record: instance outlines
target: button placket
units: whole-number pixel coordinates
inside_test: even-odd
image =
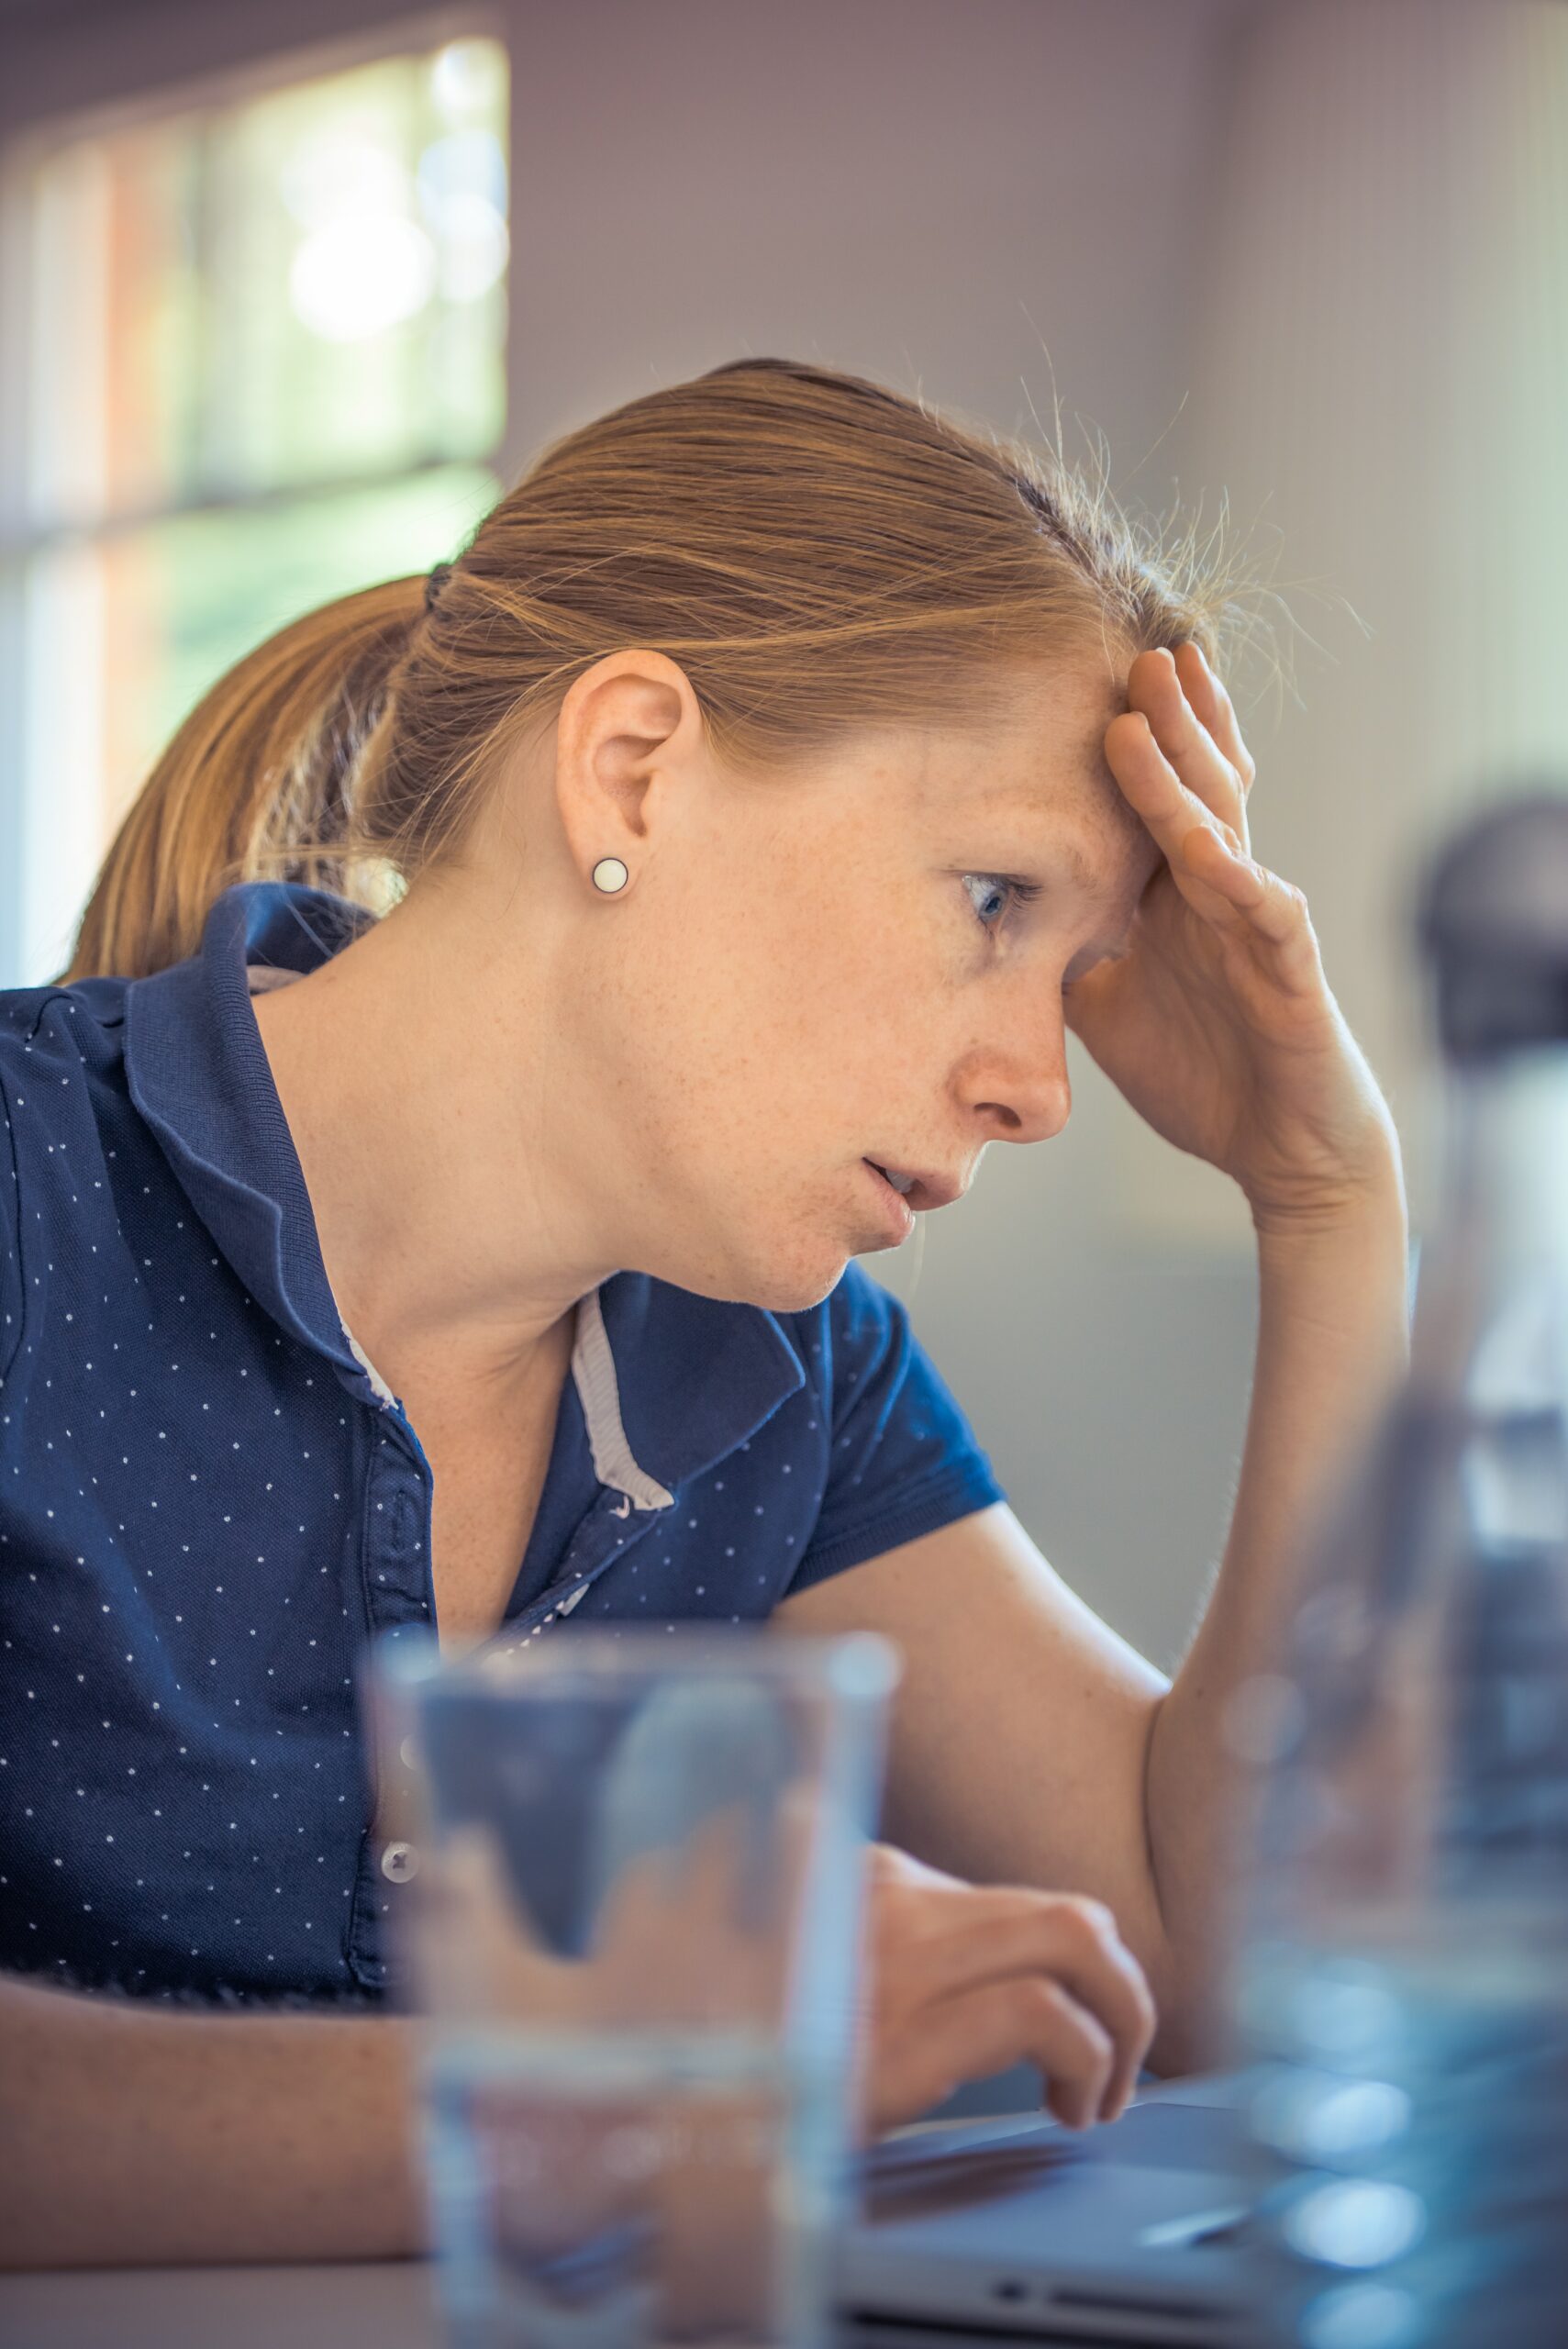
[[[377,1430],[367,1484],[362,1576],[368,1622],[373,1635],[416,1623],[434,1624],[428,1551],[429,1511],[425,1473],[399,1433],[384,1421]],[[367,1746],[366,1766],[373,1789],[373,1811],[361,1840],[348,1933],[348,1959],[356,1979],[366,1988],[384,1988],[387,1979],[383,1922],[401,1887],[412,1881],[418,1870],[418,1841],[410,1809],[407,1788],[387,1782],[399,1776],[395,1764],[389,1775],[381,1757]]]
[[[663,1509],[625,1511],[626,1496],[606,1487],[574,1536],[554,1582],[532,1605],[502,1627],[493,1644],[502,1652],[539,1638],[547,1629],[573,1612],[588,1591],[664,1515]]]
[[[395,1431],[378,1432],[367,1486],[363,1580],[372,1629],[377,1631],[410,1621],[433,1622],[434,1615],[428,1552],[429,1508],[424,1471]]]

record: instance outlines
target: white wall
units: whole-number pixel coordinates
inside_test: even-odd
[[[1224,486],[1240,517],[1260,516],[1278,543],[1278,579],[1301,623],[1295,692],[1258,711],[1255,834],[1261,853],[1306,888],[1340,999],[1396,1102],[1423,1215],[1431,1205],[1423,1002],[1412,984],[1408,929],[1418,865],[1459,812],[1534,779],[1568,787],[1568,668],[1561,564],[1568,522],[1568,12],[1553,0],[1304,0],[1261,12],[1241,29],[1229,101],[1218,126],[1178,452],[1184,476]],[[1219,1229],[1204,1186],[1155,1149],[1132,1148],[1124,1160],[1124,1199],[1139,1221],[1197,1236]]]

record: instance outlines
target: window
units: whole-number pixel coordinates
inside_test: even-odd
[[[12,170],[6,202],[8,313],[27,317],[25,372],[8,385],[17,470],[0,507],[0,696],[10,713],[0,800],[0,985],[37,984],[60,970],[97,864],[125,808],[179,720],[219,674],[276,628],[326,599],[450,555],[502,490],[495,468],[506,412],[506,56],[497,40],[470,37],[105,131],[63,131]]]

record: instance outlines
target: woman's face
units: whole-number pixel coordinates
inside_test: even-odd
[[[655,653],[616,654],[578,681],[560,717],[553,774],[571,917],[551,926],[572,1058],[596,1117],[573,1128],[576,1178],[612,1261],[711,1296],[796,1311],[822,1300],[854,1253],[899,1244],[907,1209],[869,1162],[917,1179],[907,1207],[925,1213],[968,1190],[988,1141],[1037,1142],[1060,1133],[1070,1113],[1062,990],[1122,945],[1158,852],[1117,790],[1101,748],[1105,726],[1128,702],[1097,650],[1069,670],[1010,673],[984,727],[866,731],[783,780],[739,781],[712,760],[684,674]],[[582,887],[598,856],[623,859],[631,878],[614,898]]]

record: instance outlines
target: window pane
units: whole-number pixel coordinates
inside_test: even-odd
[[[30,522],[40,529],[444,460],[489,457],[504,429],[506,61],[499,42],[470,39],[66,146],[40,165],[34,188],[32,253],[36,309],[31,408]]]
[[[481,467],[450,466],[351,492],[288,500],[268,508],[182,515],[107,539],[60,542],[27,565],[21,869],[27,879],[21,936],[1,959],[0,985],[39,983],[62,967],[76,921],[110,836],[153,761],[188,710],[219,675],[279,626],[329,599],[382,579],[424,569],[453,553],[501,493],[500,482]]]

